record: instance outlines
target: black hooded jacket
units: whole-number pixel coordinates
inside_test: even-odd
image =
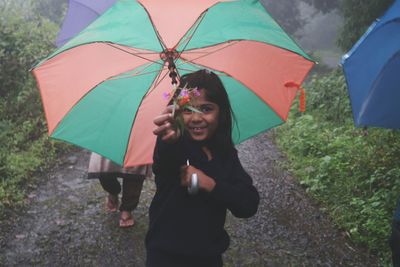
[[[246,218],[253,216],[257,211],[259,200],[259,195],[252,183],[251,177],[246,173],[241,164],[235,149],[223,156],[213,152],[212,160],[208,160],[199,143],[183,137],[176,144],[168,144],[158,139],[155,147],[153,169],[157,190],[150,207],[149,216],[149,230],[146,237],[146,250],[189,256],[213,256],[220,255],[229,247],[229,237],[224,228],[227,208],[235,217]],[[216,184],[214,189],[210,192],[200,191],[195,195],[188,195],[187,188],[180,185],[180,166],[186,165],[187,159],[193,167],[201,170],[207,175],[215,180]]]

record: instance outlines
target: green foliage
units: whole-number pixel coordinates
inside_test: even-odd
[[[53,40],[58,29],[55,24],[36,14],[27,11],[35,9],[29,1],[2,1],[0,5],[0,216],[6,207],[18,206],[23,204],[25,187],[34,182],[33,175],[48,166],[57,152],[64,150],[68,146],[48,141],[46,125],[42,110],[40,95],[30,71],[31,66],[54,49]]]
[[[335,223],[348,232],[355,242],[367,245],[372,251],[378,253],[383,259],[388,257],[389,249],[387,245],[390,223],[397,199],[400,195],[400,132],[392,130],[378,129],[356,129],[354,126],[344,78],[340,71],[335,71],[324,77],[314,77],[307,88],[307,112],[303,115],[296,112],[291,113],[288,122],[277,130],[277,143],[285,152],[290,162],[290,168],[303,186],[317,199],[324,204]]]
[[[344,20],[344,23],[340,34],[338,40],[338,44],[344,51],[348,51],[363,34],[372,23],[376,19],[383,15],[386,10],[395,0],[341,0],[341,9]]]
[[[47,54],[54,47],[53,42],[55,38],[56,26],[45,19],[41,17],[36,17],[28,18],[17,9],[0,10],[0,91],[0,95],[4,97],[9,97],[16,98],[25,88],[24,87],[30,78],[29,71],[32,65]]]
[[[317,110],[324,111],[316,114],[320,120],[324,120],[342,123],[351,116],[351,109],[348,96],[346,82],[341,70],[335,70],[335,71],[326,76],[320,77],[314,76],[311,81],[312,86],[311,90],[307,90],[307,108],[311,110]]]
[[[33,8],[33,13],[34,13],[42,17],[44,17],[59,25],[61,25],[62,20],[64,16],[64,11],[66,11],[67,3],[69,1],[63,0],[34,0],[37,1]]]
[[[42,136],[41,138],[33,141],[22,151],[12,151],[6,154],[2,159],[6,167],[3,171],[3,175],[2,184],[0,192],[0,209],[9,206],[19,205],[23,204],[24,189],[35,182],[33,176],[37,171],[42,170],[47,167],[48,162],[53,158],[56,151],[54,144],[49,142],[47,136]]]

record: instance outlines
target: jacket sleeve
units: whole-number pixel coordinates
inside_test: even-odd
[[[233,159],[232,167],[230,172],[231,176],[226,180],[221,181],[216,179],[216,184],[214,188],[210,193],[212,197],[219,201],[228,208],[235,217],[242,218],[248,218],[254,215],[257,211],[259,203],[259,195],[257,189],[253,185],[252,179],[243,168],[235,151]]]

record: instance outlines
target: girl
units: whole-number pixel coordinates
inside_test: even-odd
[[[149,228],[146,238],[147,259],[146,266],[151,267],[205,266],[209,267],[222,266],[222,253],[229,247],[229,237],[224,228],[227,208],[235,217],[246,218],[253,216],[257,211],[259,200],[259,195],[252,183],[251,177],[243,170],[231,138],[232,128],[232,113],[228,97],[224,87],[217,75],[205,70],[201,70],[181,77],[180,84],[188,88],[198,88],[198,94],[190,99],[193,107],[202,112],[192,112],[193,109],[176,107],[175,112],[182,114],[184,130],[177,128],[172,106],[168,106],[163,113],[154,119],[156,127],[153,133],[158,136],[155,148],[153,168],[157,190],[150,207],[149,214]]]

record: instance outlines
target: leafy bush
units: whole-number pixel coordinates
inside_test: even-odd
[[[46,19],[26,11],[28,7],[33,8],[27,0],[19,3],[26,8],[20,8],[16,2],[6,1],[0,3],[0,216],[5,208],[23,204],[24,192],[27,185],[34,183],[33,175],[47,167],[54,158],[55,153],[63,150],[69,146],[49,141],[46,135],[46,125],[42,110],[41,100],[33,78],[29,71],[33,64],[54,49],[53,41],[58,27]]]
[[[341,227],[348,232],[355,242],[367,245],[371,250],[378,253],[383,258],[388,259],[389,249],[387,243],[391,219],[400,190],[400,132],[382,129],[360,129],[354,128],[349,101],[347,95],[345,81],[340,71],[335,71],[327,76],[313,79],[307,88],[308,95],[307,112],[303,115],[293,111],[287,123],[278,129],[277,140],[278,145],[285,151],[290,162],[291,170],[310,193],[323,203],[333,220]]]
[[[56,25],[50,23],[47,19],[40,17],[29,18],[18,9],[1,9],[0,14],[0,71],[0,94],[2,97],[11,96],[14,98],[18,96],[25,87],[27,80],[31,78],[29,74],[29,70],[35,62],[44,57],[53,47],[53,40],[55,39]]]

